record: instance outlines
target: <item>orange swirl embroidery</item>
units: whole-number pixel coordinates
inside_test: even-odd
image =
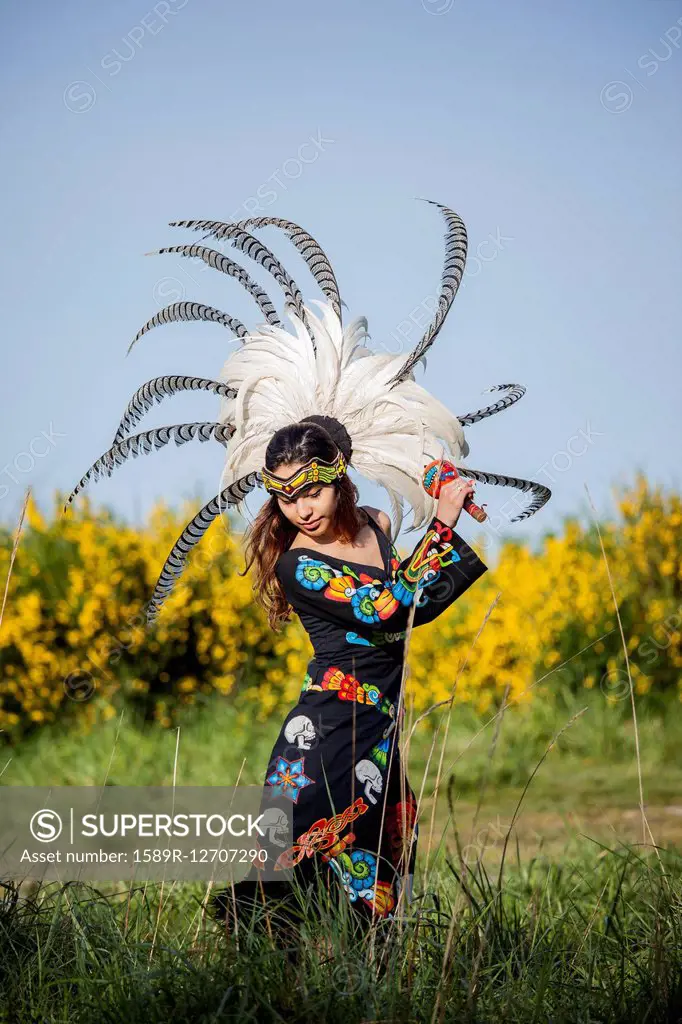
[[[330,851],[330,855],[334,855],[342,850],[347,844],[355,839],[355,834],[349,833],[342,841],[339,837],[339,833],[360,815],[370,809],[362,797],[358,797],[353,804],[348,806],[343,812],[330,818],[321,818],[314,822],[307,831],[299,836],[297,842],[281,853],[275,864],[275,870],[281,870],[295,866],[305,855],[311,858],[314,852]]]

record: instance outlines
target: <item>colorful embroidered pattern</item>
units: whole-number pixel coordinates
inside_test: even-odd
[[[331,856],[341,851],[357,837],[351,832],[341,839],[338,834],[362,814],[366,813],[370,808],[361,795],[341,813],[331,818],[321,818],[314,822],[307,831],[300,835],[295,843],[280,855],[275,864],[275,870],[287,869],[296,865],[305,856],[312,857],[314,853],[326,851]]]
[[[382,770],[386,769],[388,762],[388,757],[391,741],[387,736],[380,741],[380,742],[370,749],[369,756]]]
[[[266,782],[273,787],[273,795],[289,797],[294,803],[297,803],[299,794],[304,787],[313,784],[315,780],[306,776],[303,769],[305,757],[291,762],[280,756],[277,760],[275,770],[267,777]]]
[[[419,834],[416,825],[417,805],[415,799],[409,795],[405,801],[401,801],[394,805],[386,808],[386,816],[385,825],[390,842],[393,862],[397,865],[402,857],[404,848],[409,853],[413,835]]]
[[[298,556],[295,572],[296,581],[306,589],[322,593],[329,600],[350,605],[356,618],[366,624],[375,624],[390,618],[402,606],[409,607],[413,601],[417,585],[426,588],[438,579],[443,568],[461,559],[451,543],[453,531],[436,520],[435,527],[429,530],[415,550],[405,568],[400,570],[400,563],[394,555],[391,560],[391,579],[385,583],[366,573],[358,573],[347,565],[343,565],[343,571],[337,570],[325,562],[306,555]],[[419,607],[427,603],[428,596],[421,594]]]
[[[338,875],[344,888],[352,903],[360,898],[379,916],[386,917],[393,910],[396,901],[390,883],[383,881],[377,881],[377,858],[372,852],[362,849],[356,849],[351,852],[343,852],[328,858],[330,866]]]
[[[451,543],[453,530],[436,520],[434,528],[428,531],[413,553],[405,569],[400,569],[394,565],[395,559],[392,559],[392,577],[398,579],[393,585],[393,594],[405,605],[409,606],[412,602],[418,584],[423,588],[435,582],[440,576],[442,569],[460,560],[460,556]],[[419,603],[424,605],[428,600],[428,596]]]
[[[376,685],[372,683],[362,683],[351,674],[336,666],[330,666],[326,670],[320,683],[314,683],[309,673],[305,676],[302,692],[313,691],[337,691],[340,699],[346,701],[356,701],[357,703],[373,705],[380,711],[392,717],[395,715],[395,706],[389,699],[384,696]]]

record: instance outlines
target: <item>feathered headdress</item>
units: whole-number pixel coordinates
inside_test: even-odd
[[[192,229],[231,243],[272,274],[285,296],[284,310],[293,329],[285,329],[270,298],[240,265],[216,250],[200,244],[167,247],[157,251],[202,259],[207,265],[235,278],[253,297],[265,320],[252,333],[236,318],[203,303],[178,301],[161,310],[139,330],[128,350],[155,325],[181,320],[210,321],[222,324],[243,342],[226,361],[218,380],[171,374],[146,381],[131,398],[109,449],[87,471],[65,503],[64,510],[89,481],[110,473],[127,459],[169,444],[216,439],[227,449],[220,490],[188,523],[168,556],[148,606],[147,619],[151,624],[184,568],[187,555],[224,507],[238,508],[252,489],[263,482],[265,451],[275,430],[314,414],[332,417],[344,425],[352,441],[351,467],[386,488],[394,514],[392,536],[397,536],[403,520],[402,501],[405,497],[415,513],[412,529],[417,529],[435,513],[435,501],[422,486],[424,464],[439,458],[444,446],[460,474],[481,482],[533,492],[529,506],[510,522],[523,520],[542,508],[552,493],[537,482],[474,469],[458,464],[470,451],[462,428],[510,407],[526,393],[523,385],[501,384],[487,390],[506,393],[495,404],[457,417],[414,380],[414,369],[437,337],[459,287],[466,263],[467,232],[459,215],[436,202],[446,219],[445,260],[437,312],[410,356],[376,353],[366,346],[367,321],[363,316],[342,327],[342,302],[332,266],[318,243],[300,226],[282,218],[259,217],[232,223],[205,220],[173,221],[170,225]],[[133,428],[154,403],[185,390],[204,390],[221,398],[218,420],[177,424],[132,434]],[[312,300],[319,313],[304,304],[300,290],[274,254],[247,230],[269,226],[282,230],[302,256],[327,300]]]

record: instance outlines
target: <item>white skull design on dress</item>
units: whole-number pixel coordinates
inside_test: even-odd
[[[288,743],[297,744],[298,748],[308,750],[315,744],[317,737],[313,722],[305,715],[297,715],[288,722],[284,730],[284,734]]]
[[[365,759],[358,762],[355,767],[356,776],[360,782],[365,784],[364,794],[371,803],[376,804],[377,801],[373,792],[381,793],[383,788],[383,781],[380,770],[374,762],[370,760]]]

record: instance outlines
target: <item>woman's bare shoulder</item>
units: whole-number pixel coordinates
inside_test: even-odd
[[[376,520],[381,528],[390,541],[391,539],[391,530],[392,524],[389,516],[384,512],[371,506],[360,506],[365,510],[371,514]]]

